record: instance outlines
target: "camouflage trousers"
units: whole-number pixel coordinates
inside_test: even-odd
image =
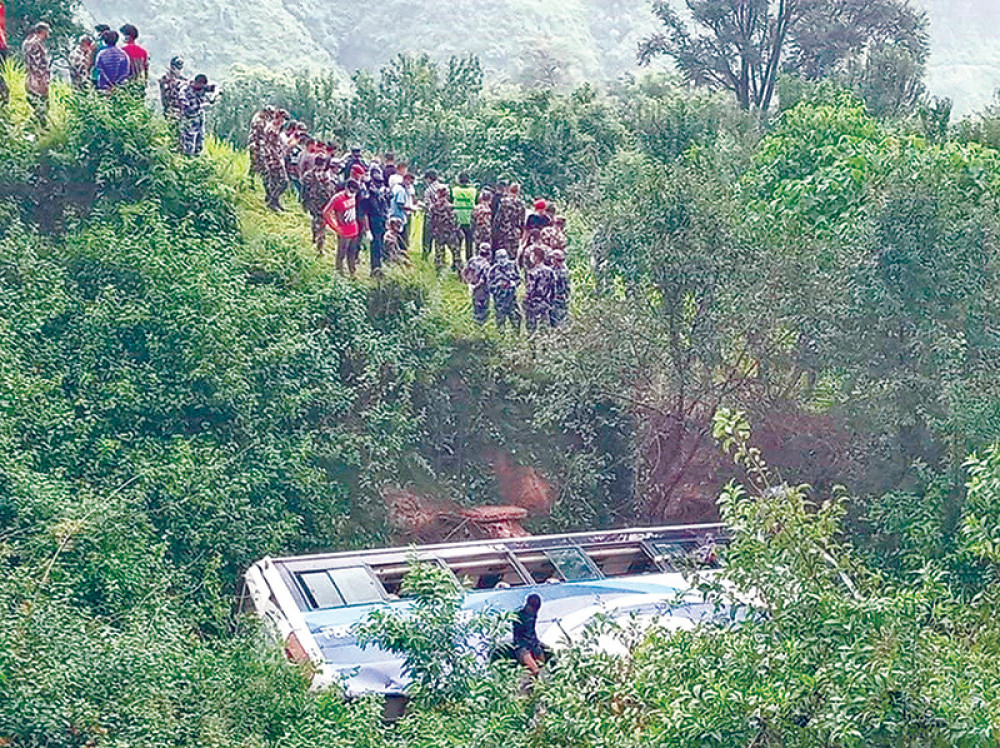
[[[529,333],[534,332],[540,324],[545,325],[550,323],[551,306],[548,302],[526,301],[525,304],[526,326]]]
[[[265,170],[264,177],[264,184],[266,196],[266,203],[268,207],[274,210],[281,210],[280,199],[288,187],[288,179],[284,172],[274,169]]]
[[[48,110],[49,105],[48,96],[44,96],[27,91],[27,99],[40,125],[44,128],[47,124]]]
[[[484,288],[477,288],[472,290],[473,318],[478,324],[482,325],[487,322],[489,315],[489,307],[490,295],[488,290]]]
[[[320,255],[324,254],[326,234],[326,222],[321,212],[312,212],[311,219],[312,237],[317,250]]]
[[[0,70],[0,107],[6,106],[9,102],[9,89],[5,77]],[[5,50],[0,50],[0,68],[2,68],[9,53]]]
[[[437,239],[433,240],[435,266],[439,269],[445,266],[446,260],[445,250],[449,248],[452,258],[452,268],[458,271],[462,265],[460,244],[454,236],[451,239],[443,241]]]
[[[521,315],[518,307],[515,288],[499,290],[493,294],[494,304],[496,316],[496,321],[498,329],[503,330],[508,321],[515,332],[519,332],[521,323]]]
[[[568,317],[568,304],[567,300],[561,300],[557,299],[552,305],[550,313],[550,323],[552,327],[558,327],[564,324]]]
[[[204,145],[205,129],[204,118],[183,119],[180,135],[182,153],[187,156],[197,156],[201,154]]]

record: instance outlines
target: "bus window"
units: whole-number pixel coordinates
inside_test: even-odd
[[[664,542],[654,542],[649,544],[657,562],[669,570],[678,571],[698,569],[713,569],[719,567],[714,545],[710,544],[701,545]]]
[[[638,543],[625,543],[623,544],[604,544],[585,547],[585,551],[605,576],[610,577],[618,577],[654,573],[660,570],[652,559]]]
[[[344,605],[344,600],[326,571],[303,573],[298,575],[299,582],[308,599],[311,608],[325,608],[340,607]]]
[[[517,554],[517,559],[531,575],[536,584],[552,582],[592,580],[600,577],[600,573],[589,559],[578,548],[562,548],[534,551],[523,551]]]
[[[674,571],[678,571],[685,568],[685,561],[688,556],[688,551],[681,543],[661,542],[652,542],[650,544],[655,560],[666,569]]]
[[[374,566],[373,570],[387,593],[392,596],[401,597],[401,588],[403,580],[410,568],[408,564],[404,563],[380,567]]]
[[[402,593],[402,584],[405,577],[411,568],[409,561],[401,562],[378,564],[377,562],[371,563],[371,568],[387,593],[394,598],[405,598],[413,596]],[[421,559],[420,564],[432,564],[441,567],[441,563],[435,559]]]
[[[491,553],[444,559],[446,563],[466,590],[484,590],[522,586],[527,584],[505,553],[495,552]]]
[[[309,601],[311,607],[319,609],[378,602],[382,600],[381,590],[378,583],[364,567],[349,567],[344,568],[298,574],[299,582]]]

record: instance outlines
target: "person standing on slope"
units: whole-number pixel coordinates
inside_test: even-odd
[[[184,61],[180,56],[176,56],[171,59],[167,71],[159,80],[161,99],[164,117],[170,122],[179,123],[182,117],[182,95],[187,83],[187,79],[183,73]]]
[[[492,236],[493,214],[492,204],[493,196],[491,191],[484,188],[479,196],[478,202],[473,211],[474,243],[480,248],[484,243],[491,245],[491,260],[492,258]]]
[[[95,45],[93,39],[88,35],[81,35],[70,54],[69,61],[72,85],[79,91],[84,91],[90,88],[91,82],[91,71],[93,67],[95,52]]]
[[[3,66],[9,54],[6,25],[6,8],[4,0],[0,0],[0,67]],[[9,89],[4,75],[0,74],[0,107],[5,106],[9,101]]]
[[[51,75],[50,62],[45,43],[50,33],[50,28],[47,23],[41,22],[32,27],[22,46],[22,52],[27,70],[25,85],[27,97],[38,121],[43,128],[47,125],[48,102]]]
[[[124,85],[129,79],[130,69],[131,64],[127,55],[117,47],[119,36],[116,31],[107,31],[104,36],[105,48],[98,53],[95,60],[95,66],[98,75],[97,88],[103,92],[108,93],[115,88]]]
[[[500,249],[495,252],[495,260],[490,269],[488,282],[490,292],[493,298],[498,330],[503,331],[508,321],[515,332],[520,332],[521,319],[517,301],[517,288],[520,283],[520,276],[517,266],[509,257],[505,249]]]
[[[458,177],[458,183],[452,187],[451,196],[456,220],[464,248],[465,260],[469,263],[474,257],[476,244],[475,239],[475,229],[473,223],[473,215],[477,199],[477,188],[471,182],[469,173],[463,170]]]
[[[359,203],[360,213],[365,225],[371,245],[370,249],[371,275],[376,276],[380,275],[384,257],[384,237],[387,229],[390,207],[390,196],[380,168],[373,166],[370,170],[370,178],[363,197]]]
[[[439,181],[436,171],[428,170],[425,175],[426,187],[424,197],[429,225],[425,227],[426,234],[424,241],[425,254],[433,244],[435,264],[439,271],[445,264],[445,249],[450,249],[452,256],[452,267],[457,272],[460,268],[460,236],[454,208],[451,201],[451,194],[446,184]]]
[[[537,253],[532,253],[526,279],[526,293],[524,303],[527,327],[529,334],[534,333],[539,324],[550,324],[551,312],[555,294],[556,276],[552,268],[547,265],[544,258]]]
[[[209,97],[211,90],[208,84],[208,78],[203,74],[199,74],[188,84],[184,87],[181,98],[181,148],[184,155],[194,157],[200,155],[204,145],[206,120],[205,112],[210,103]]]
[[[264,166],[263,155],[266,131],[271,119],[277,111],[273,107],[269,105],[257,111],[251,119],[248,137],[248,147],[250,158],[250,174],[251,178],[255,175],[264,176]]]
[[[277,111],[265,128],[262,146],[262,159],[264,171],[264,182],[267,207],[276,212],[282,212],[281,198],[288,187],[288,182],[282,140],[282,133],[289,115],[287,111],[282,109]]]
[[[126,24],[121,27],[120,31],[125,41],[122,50],[128,58],[130,66],[129,73],[129,78],[134,81],[139,81],[144,89],[149,80],[149,53],[136,42],[139,35],[137,27],[131,24]]]
[[[552,267],[555,278],[555,283],[550,315],[550,323],[552,327],[560,327],[565,323],[568,317],[568,306],[571,293],[570,276],[565,260],[565,253],[559,249],[554,249],[552,253]]]
[[[356,179],[349,179],[344,189],[339,192],[331,199],[324,212],[327,224],[338,235],[338,248],[336,260],[336,266],[339,273],[344,274],[344,264],[346,262],[351,279],[355,278],[357,261],[360,248],[360,228],[357,209],[357,197],[361,187]]]
[[[505,250],[511,258],[517,258],[519,253],[522,234],[526,218],[526,211],[520,195],[520,188],[518,184],[511,184],[501,198],[495,217],[495,222],[497,233],[496,248]]]
[[[463,271],[463,278],[470,288],[472,300],[474,321],[483,326],[488,321],[490,296],[489,279],[492,249],[489,242],[485,242],[480,245],[478,255],[469,261]]]
[[[326,229],[326,220],[324,212],[335,192],[333,179],[330,172],[330,156],[325,152],[319,152],[313,157],[311,167],[303,173],[302,180],[301,198],[304,207],[311,217],[312,235],[314,244],[318,253],[321,257],[325,251]]]

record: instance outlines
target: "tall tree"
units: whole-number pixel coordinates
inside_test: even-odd
[[[673,59],[683,74],[693,83],[731,91],[742,109],[768,110],[771,104],[780,72],[790,72],[814,79],[828,75],[848,60],[873,48],[888,44],[903,45],[921,65],[927,54],[926,15],[910,7],[909,0],[685,0],[688,18],[681,15],[667,2],[655,2],[654,13],[665,25],[665,31],[646,38],[639,47],[639,59],[644,65],[662,54]]]
[[[36,23],[43,21],[50,25],[57,44],[61,44],[72,35],[82,31],[74,18],[80,5],[79,0],[5,0],[7,13],[8,29],[12,48],[22,40],[30,27]]]

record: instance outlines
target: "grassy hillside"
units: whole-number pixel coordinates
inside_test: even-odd
[[[515,92],[469,104],[392,113],[382,132],[413,148],[433,134],[450,164],[497,163],[535,191],[555,183],[576,205],[572,215],[576,280],[572,325],[527,341],[472,326],[464,288],[424,264],[378,282],[344,280],[310,249],[305,218],[290,199],[282,216],[266,212],[243,153],[214,142],[201,160],[180,158],[164,121],[121,92],[111,97],[54,87],[51,129],[36,129],[14,64],[11,106],[0,111],[0,699],[0,746],[74,748],[192,745],[225,748],[646,748],[988,746],[1000,736],[1000,552],[1000,323],[1000,152],[955,134],[919,131],[920,121],[880,122],[847,92],[824,84],[762,131],[726,99],[687,91],[655,78],[612,92]],[[291,666],[235,608],[241,571],[261,556],[407,541],[382,499],[385,485],[461,505],[506,498],[500,463],[550,479],[553,513],[532,519],[532,529],[600,527],[686,518],[717,506],[735,536],[724,556],[729,583],[767,609],[739,625],[677,632],[596,629],[629,647],[626,659],[571,649],[527,695],[509,662],[487,668],[469,687],[417,700],[405,721],[386,727],[373,703],[308,692],[309,669]]]

